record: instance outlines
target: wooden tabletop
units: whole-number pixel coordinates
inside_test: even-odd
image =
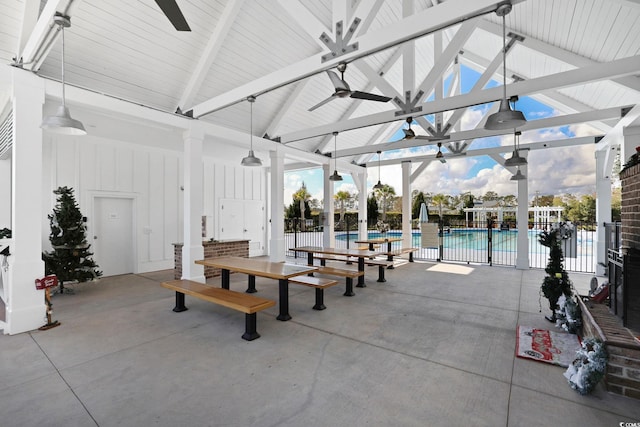
[[[395,237],[391,238],[375,238],[364,240],[356,240],[355,243],[360,244],[367,244],[371,243],[375,244],[392,242],[401,241],[402,241],[402,238],[398,237]]]
[[[290,250],[301,252],[314,253],[336,255],[356,257],[368,257],[376,255],[381,252],[377,250],[359,249],[334,248],[326,247],[308,246],[299,247],[293,248]]]
[[[238,272],[261,277],[276,279],[284,279],[309,273],[317,270],[317,267],[308,266],[278,262],[274,262],[263,259],[258,259],[239,257],[221,257],[194,261],[196,264]]]

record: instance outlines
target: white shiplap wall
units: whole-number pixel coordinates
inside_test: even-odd
[[[182,241],[183,229],[183,193],[180,188],[183,180],[182,152],[154,148],[87,135],[73,140],[45,136],[44,163],[44,193],[42,233],[44,249],[49,249],[49,223],[47,217],[55,205],[56,198],[52,191],[60,186],[73,187],[81,212],[89,217],[87,237],[92,236],[92,197],[103,195],[107,197],[135,197],[136,203],[134,223],[137,252],[136,273],[173,267],[173,243]],[[218,214],[219,199],[258,200],[266,203],[266,174],[264,169],[253,169],[230,165],[212,158],[204,158],[203,163],[204,215],[207,216],[207,238],[217,238]],[[266,215],[261,219],[266,230]],[[260,247],[267,247],[263,238]]]

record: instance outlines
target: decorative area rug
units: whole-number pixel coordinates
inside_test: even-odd
[[[581,348],[580,340],[577,335],[566,333],[559,333],[546,330],[533,328],[519,325],[517,331],[516,356],[518,357],[531,359],[564,367],[568,367],[576,357],[576,352]]]

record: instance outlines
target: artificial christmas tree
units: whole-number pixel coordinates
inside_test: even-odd
[[[549,301],[549,307],[553,314],[549,317],[545,316],[547,320],[555,323],[557,319],[556,314],[559,299],[563,294],[568,300],[571,296],[571,282],[563,266],[564,258],[561,246],[562,237],[566,237],[568,229],[562,225],[548,232],[546,231],[541,232],[539,236],[539,241],[542,245],[550,248],[549,260],[545,270],[547,277],[545,277],[541,286],[542,293]]]
[[[55,274],[58,279],[60,293],[64,293],[64,282],[84,282],[98,278],[102,273],[91,257],[93,254],[89,251],[90,247],[86,240],[86,229],[83,217],[78,207],[73,194],[73,189],[65,186],[53,191],[58,196],[56,206],[53,210],[53,214],[49,215],[51,231],[49,239],[54,251],[43,253],[46,275]]]

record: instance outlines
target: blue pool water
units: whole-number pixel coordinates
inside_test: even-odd
[[[445,231],[443,238],[443,247],[449,249],[466,249],[483,250],[487,248],[488,242],[486,229],[452,229],[447,232]],[[505,230],[501,231],[496,229],[492,233],[492,238],[493,250],[508,251],[516,251],[517,230]],[[544,252],[546,248],[538,243],[539,230],[529,230],[530,250],[534,252]],[[401,237],[402,233],[398,231],[391,231],[384,234],[374,231],[369,231],[368,238],[395,237]],[[413,243],[413,247],[421,247],[421,232],[412,232]],[[359,240],[356,232],[350,232],[349,236],[349,246],[355,246],[354,240]],[[336,234],[336,240],[347,242],[347,237],[346,233]],[[578,244],[580,244],[580,234],[578,234]],[[401,242],[397,242],[396,245],[401,245]]]

